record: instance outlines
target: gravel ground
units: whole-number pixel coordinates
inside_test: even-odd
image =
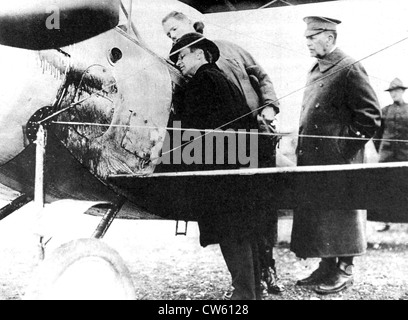
[[[218,246],[200,247],[198,243],[198,229],[195,223],[189,223],[187,236],[175,236],[175,221],[141,221],[116,219],[103,240],[120,254],[130,271],[138,299],[143,300],[220,300],[223,292],[229,288],[230,278]],[[383,224],[372,222],[367,223],[368,245],[367,254],[355,259],[355,285],[342,293],[326,296],[319,296],[309,289],[295,287],[295,281],[309,274],[318,265],[318,259],[299,260],[289,249],[290,232],[292,222],[291,218],[281,218],[279,222],[279,245],[274,249],[281,282],[287,290],[279,295],[271,295],[265,300],[408,300],[408,224],[392,224],[389,231],[380,233],[376,231]],[[35,215],[29,205],[0,222],[0,300],[23,300],[25,292],[38,265],[38,248],[31,231],[30,218]],[[99,221],[98,217],[84,215],[74,222],[73,227],[66,224],[66,229],[76,230],[71,236],[75,238],[88,237],[93,231]],[[62,236],[60,242],[67,241]]]

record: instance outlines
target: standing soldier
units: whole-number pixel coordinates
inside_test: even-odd
[[[298,145],[296,153],[299,166],[361,163],[363,159],[364,144],[372,137],[380,126],[381,112],[375,92],[369,83],[367,73],[361,64],[347,55],[336,46],[337,32],[336,27],[341,21],[323,17],[311,16],[303,19],[307,25],[305,35],[310,55],[318,59],[309,72],[301,110]],[[291,244],[291,249],[299,258],[322,258],[319,267],[308,277],[298,281],[297,285],[316,285],[315,291],[320,294],[336,293],[345,289],[353,284],[353,257],[365,254],[366,248],[366,237],[365,233],[366,211],[362,210],[311,210],[304,207],[294,211],[294,215]],[[308,137],[307,136],[322,136],[322,138]],[[334,139],[325,137],[339,137]]]
[[[407,88],[399,78],[395,78],[390,84],[389,88],[385,90],[389,92],[394,104],[392,104],[387,106],[382,109],[382,115],[381,128],[376,135],[375,145],[380,154],[379,163],[389,162],[408,161],[408,143],[402,140],[408,140],[408,105],[404,100],[403,96],[405,91]],[[390,229],[390,225],[386,223],[383,229],[378,231],[386,231]],[[399,141],[391,141],[393,140],[401,140]]]

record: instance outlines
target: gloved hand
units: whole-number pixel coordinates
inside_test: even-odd
[[[260,132],[275,133],[277,132],[277,121],[276,116],[275,118],[276,113],[273,107],[265,107],[262,111],[257,117]]]
[[[276,146],[277,146],[279,141],[281,138],[281,136],[277,134],[278,132],[277,126],[278,124],[276,117],[275,118],[276,113],[273,107],[265,107],[260,115],[257,116],[259,131],[262,133],[270,133],[271,135],[266,136],[264,140],[266,139],[270,142],[269,143],[273,150],[275,150]]]
[[[265,106],[262,110],[260,114],[260,115],[266,122],[275,120],[276,113],[275,109],[271,106]]]

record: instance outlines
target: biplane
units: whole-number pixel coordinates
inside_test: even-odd
[[[33,199],[42,209],[47,203],[47,212],[57,211],[65,200],[79,204],[67,210],[101,214],[102,218],[92,238],[102,238],[114,218],[149,219],[166,219],[180,221],[195,221],[202,202],[229,205],[239,199],[273,210],[292,210],[306,205],[311,208],[368,209],[373,220],[391,222],[408,222],[408,162],[376,164],[374,150],[364,164],[296,167],[294,155],[296,144],[297,122],[307,70],[312,61],[305,50],[303,17],[309,15],[335,16],[344,22],[340,34],[340,44],[344,50],[363,62],[384,106],[387,100],[384,90],[394,76],[403,77],[403,57],[408,51],[407,30],[404,19],[408,12],[408,4],[401,0],[385,1],[308,1],[304,0],[270,1],[197,1],[97,0],[67,1],[40,0],[34,4],[29,1],[19,1],[2,5],[0,12],[0,67],[2,71],[0,105],[0,183],[17,192],[18,196],[0,211],[0,220]],[[157,172],[166,142],[174,88],[184,85],[185,80],[167,56],[172,43],[163,33],[160,20],[171,10],[181,10],[192,18],[205,22],[205,34],[210,38],[229,39],[250,51],[271,76],[280,101],[281,111],[279,118],[281,140],[277,151],[277,167],[193,172],[177,172],[177,165],[172,172]]]

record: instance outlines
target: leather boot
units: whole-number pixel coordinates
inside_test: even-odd
[[[315,291],[320,294],[328,294],[337,293],[344,290],[352,285],[354,280],[352,268],[353,270],[353,265],[345,263],[346,262],[341,261],[336,269],[332,274],[330,278],[322,284],[316,287]]]
[[[327,259],[324,258],[319,264],[319,267],[309,276],[303,279],[297,281],[296,285],[301,286],[308,286],[321,284],[330,277],[331,273],[336,269],[336,260],[331,258]]]

